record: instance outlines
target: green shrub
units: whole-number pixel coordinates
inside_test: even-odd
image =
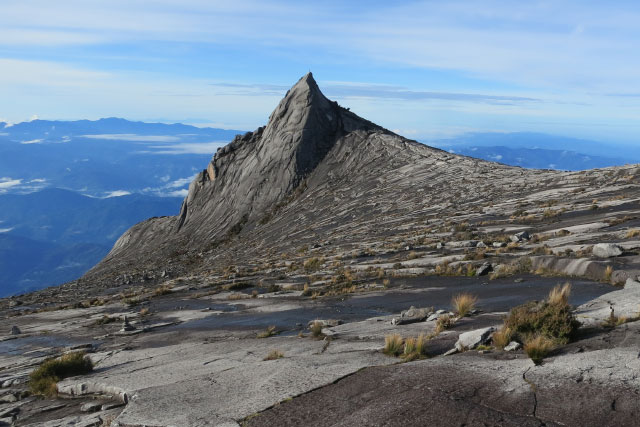
[[[540,302],[534,301],[512,308],[504,323],[504,327],[509,329],[524,342],[533,335],[543,335],[560,343],[566,343],[574,336],[580,324],[575,318],[568,303],[568,298],[570,291],[570,285],[566,284],[562,287],[558,286],[551,291],[547,300]]]
[[[84,352],[73,352],[64,355],[58,358],[50,358],[45,360],[40,366],[30,373],[29,385],[32,393],[48,396],[57,394],[56,383],[65,378],[90,373],[93,369],[93,364]]]

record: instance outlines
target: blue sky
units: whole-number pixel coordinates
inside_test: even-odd
[[[326,95],[365,117],[410,138],[428,140],[481,131],[535,131],[612,142],[635,143],[640,130],[640,9],[638,2],[568,1],[338,1],[308,2],[293,1],[115,0],[2,0],[0,18],[0,121],[19,122],[35,116],[48,119],[93,119],[112,116],[148,121],[182,122],[235,129],[253,129],[265,123],[280,98],[297,79],[311,69]]]

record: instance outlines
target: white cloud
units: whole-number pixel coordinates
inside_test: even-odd
[[[0,228],[0,233],[6,233],[11,231],[16,227],[12,227],[8,228]]]
[[[119,197],[129,195],[131,194],[131,192],[124,190],[116,190],[114,191],[109,192],[103,197],[106,198]]]
[[[38,144],[43,142],[43,139],[32,139],[34,140],[22,141],[19,143],[23,144]]]
[[[208,142],[204,143],[184,143],[172,145],[160,146],[151,146],[145,148],[157,150],[159,151],[148,151],[149,153],[158,154],[176,155],[183,154],[206,154],[213,155],[217,149],[227,144],[227,142]]]
[[[177,190],[173,191],[163,194],[164,196],[171,197],[186,197],[188,194],[188,189],[180,189],[182,190]]]
[[[4,177],[0,178],[0,190],[4,190],[21,185],[21,184],[23,180],[21,179],[14,179],[7,177]]]
[[[81,137],[92,139],[111,140],[121,140],[137,142],[179,142],[180,138],[175,136],[157,135],[148,135],[126,134],[96,134],[94,135],[81,135]]]

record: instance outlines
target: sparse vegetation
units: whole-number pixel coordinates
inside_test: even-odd
[[[314,321],[310,327],[311,334],[313,338],[318,339],[323,337],[324,336],[322,332],[323,327],[323,323],[318,321]]]
[[[167,285],[161,285],[155,289],[153,293],[155,296],[159,296],[166,295],[172,293],[172,288]]]
[[[119,320],[117,317],[112,317],[105,314],[100,318],[96,320],[93,324],[97,326],[102,325],[103,325],[115,322]]]
[[[452,299],[452,305],[458,317],[465,317],[474,309],[477,302],[477,297],[469,293],[460,293],[462,294],[455,295]]]
[[[493,333],[492,338],[493,343],[495,347],[502,349],[508,345],[511,342],[513,333],[511,328],[507,327],[503,325],[499,330]]]
[[[424,334],[420,334],[417,338],[410,337],[405,340],[404,345],[404,349],[402,357],[407,361],[410,361],[420,359],[427,357],[426,346],[428,339]]]
[[[46,359],[40,366],[30,373],[29,387],[32,393],[47,396],[53,396],[57,393],[56,384],[63,379],[69,377],[86,374],[93,370],[93,364],[84,352],[72,352],[57,358]]]
[[[307,271],[310,272],[315,271],[319,269],[322,263],[321,259],[317,257],[313,257],[305,260],[303,264],[303,268]]]
[[[631,229],[627,232],[626,237],[627,238],[631,238],[640,236],[640,229]]]
[[[268,354],[263,360],[264,361],[276,360],[284,357],[284,355],[281,351],[277,350],[271,350]]]
[[[537,365],[541,364],[544,358],[549,352],[553,350],[555,346],[553,340],[544,335],[540,334],[532,336],[525,341],[524,346],[524,350],[531,360]]]
[[[267,329],[257,334],[257,338],[267,338],[277,334],[275,326],[269,326]]]
[[[612,277],[613,271],[613,267],[610,265],[608,265],[605,270],[604,276],[604,280],[607,282],[610,282]]]
[[[505,320],[504,327],[513,331],[513,335],[523,342],[535,335],[543,335],[559,343],[566,343],[573,337],[579,326],[579,322],[574,317],[568,302],[570,290],[570,285],[566,284],[562,286],[558,285],[550,293],[549,298],[545,301],[532,301],[513,308]]]
[[[385,335],[385,345],[383,349],[383,353],[387,355],[396,357],[403,353],[403,349],[404,341],[402,337],[398,334],[394,334],[390,335]]]
[[[436,321],[436,326],[435,330],[438,334],[452,327],[454,323],[454,321],[452,317],[448,314],[442,314]]]

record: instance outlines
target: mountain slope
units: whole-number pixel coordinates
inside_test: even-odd
[[[328,100],[322,94],[309,73],[290,90],[271,116],[267,126],[240,137],[218,151],[208,166],[193,181],[178,217],[152,219],[135,226],[120,238],[109,255],[88,274],[87,278],[157,268],[168,263],[181,272],[187,262],[191,270],[199,266],[223,264],[237,256],[249,257],[259,248],[267,246],[274,250],[290,249],[305,242],[329,239],[327,233],[341,230],[340,240],[372,239],[399,225],[408,216],[424,219],[456,204],[473,204],[496,198],[500,193],[489,183],[505,178],[514,189],[536,189],[528,182],[530,177],[551,174],[543,171],[527,171],[447,153],[404,138],[373,124]],[[242,241],[243,251],[234,250],[234,242]],[[475,188],[468,186],[470,182],[480,183]]]

